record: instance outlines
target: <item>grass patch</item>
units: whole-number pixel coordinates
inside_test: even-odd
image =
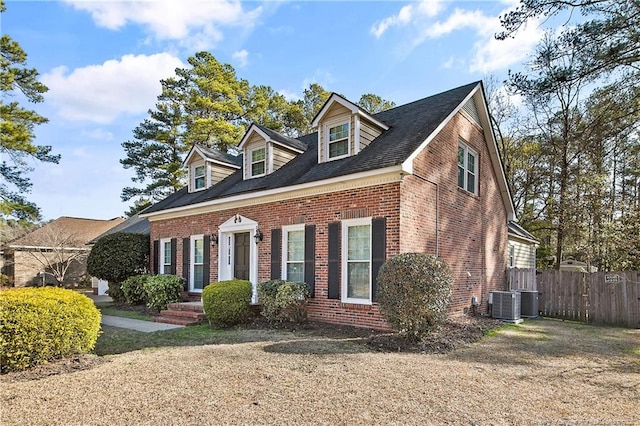
[[[95,353],[100,356],[118,354],[147,348],[177,346],[195,346],[220,343],[225,339],[225,334],[232,333],[229,331],[224,331],[211,329],[208,325],[193,326],[163,331],[148,333],[102,325],[103,332],[96,342]]]
[[[107,304],[100,304],[95,306],[100,310],[102,315],[121,317],[125,318],[148,321],[152,321],[153,317],[145,313],[140,310],[128,310],[122,309],[112,303]]]

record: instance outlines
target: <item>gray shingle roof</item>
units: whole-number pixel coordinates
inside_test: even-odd
[[[189,193],[186,187],[145,210],[144,214],[191,205],[244,193],[277,188],[323,180],[402,164],[437,128],[481,82],[476,82],[379,113],[373,116],[389,125],[390,129],[382,133],[357,155],[324,163],[318,163],[318,135],[314,133],[300,137],[296,140],[306,147],[306,151],[296,157],[276,171],[263,177],[243,180],[242,170],[235,172],[217,184],[203,191]]]

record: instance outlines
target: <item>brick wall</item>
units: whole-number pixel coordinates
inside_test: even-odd
[[[505,271],[507,259],[507,216],[481,129],[459,113],[445,127],[416,158],[413,163],[415,176],[406,176],[403,180],[401,189],[402,199],[402,210],[400,226],[401,241],[400,252],[414,251],[440,255],[449,265],[454,277],[452,312],[461,313],[470,308],[472,296],[476,296],[480,303],[478,310],[486,313],[489,291],[506,289]],[[457,151],[460,138],[478,153],[479,177],[478,196],[457,187]]]
[[[315,263],[316,269],[315,297],[310,301],[309,312],[310,319],[324,322],[382,329],[388,328],[386,322],[380,317],[377,305],[369,306],[343,304],[338,300],[328,299],[327,273],[328,223],[348,219],[362,217],[387,217],[387,258],[398,253],[399,241],[399,183],[389,183],[383,185],[297,199],[191,216],[183,218],[151,222],[151,241],[163,238],[178,238],[177,257],[177,274],[182,276],[182,246],[181,239],[191,235],[216,233],[219,226],[237,213],[257,222],[264,235],[264,240],[258,244],[258,280],[262,282],[270,279],[271,245],[271,230],[286,225],[303,223],[316,225]],[[211,251],[210,281],[217,281],[218,252],[217,247]]]
[[[177,274],[182,276],[182,239],[191,235],[216,233],[220,225],[237,214],[256,221],[265,238],[258,246],[258,281],[270,279],[271,243],[271,230],[286,225],[303,223],[316,225],[315,261],[316,265],[315,297],[311,301],[309,309],[310,319],[324,322],[381,329],[389,328],[387,323],[382,319],[376,306],[346,304],[327,298],[328,223],[358,217],[387,217],[387,259],[401,252],[423,252],[440,255],[451,267],[455,282],[452,311],[461,312],[470,307],[472,295],[479,297],[481,311],[485,310],[489,289],[504,289],[507,242],[506,213],[502,202],[481,130],[459,113],[414,161],[415,176],[405,176],[402,182],[338,192],[197,215],[182,218],[151,222],[151,241],[167,238],[178,238],[177,255]],[[479,154],[479,197],[457,188],[457,147],[460,136]],[[209,281],[217,281],[218,248],[211,250]]]

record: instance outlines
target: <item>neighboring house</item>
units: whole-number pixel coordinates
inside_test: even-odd
[[[536,251],[539,244],[538,240],[515,221],[509,221],[508,224],[508,281],[510,290],[528,290],[537,291]]]
[[[87,242],[123,221],[120,217],[108,220],[102,220],[67,217],[63,216],[17,239],[10,241],[2,248],[4,261],[3,274],[7,275],[16,287],[47,284],[57,284],[53,270],[61,271],[68,266],[64,273],[63,285],[70,285],[77,284],[86,274],[86,256],[90,250]]]
[[[508,241],[509,245],[508,264],[508,268],[532,269],[536,269],[536,251],[539,244],[538,240],[515,221],[508,221]]]
[[[585,262],[569,259],[560,262],[559,269],[561,271],[576,272],[591,273],[599,271],[596,266],[590,266]]]
[[[480,301],[479,310],[486,312],[489,291],[506,289],[508,220],[514,220],[514,210],[491,127],[482,82],[476,82],[373,115],[338,95],[333,93],[312,122],[318,132],[293,139],[257,125],[251,125],[238,147],[243,155],[233,156],[196,145],[183,162],[189,174],[188,186],[147,209],[140,215],[150,220],[153,271],[183,275],[190,292],[199,293],[208,283],[237,277],[251,281],[254,288],[253,302],[257,302],[256,286],[259,282],[279,278],[306,283],[310,289],[309,318],[318,321],[375,328],[388,328],[376,305],[377,272],[386,259],[404,252],[421,252],[439,256],[449,264],[455,279],[451,311],[459,314],[471,307],[473,297]]]

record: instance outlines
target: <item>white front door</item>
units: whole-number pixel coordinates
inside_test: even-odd
[[[242,216],[236,215],[219,226],[218,244],[218,268],[220,281],[229,280],[236,278],[249,280],[252,284],[253,289],[252,300],[253,304],[257,302],[258,260],[258,246],[255,242],[254,236],[258,228],[257,222]]]

